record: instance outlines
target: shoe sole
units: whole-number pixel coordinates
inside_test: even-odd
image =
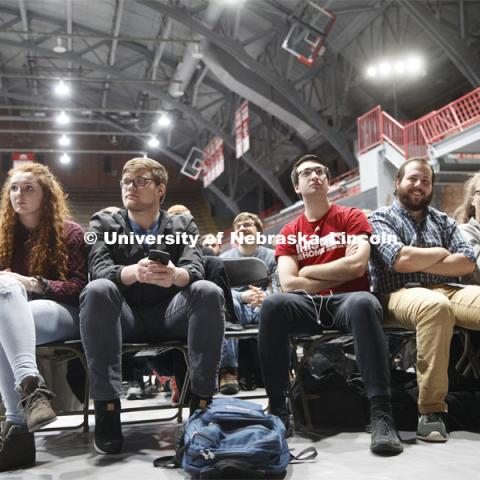
[[[36,425],[35,426],[31,428],[29,427],[28,429],[30,433],[36,432],[44,427],[57,420],[57,419],[56,415],[54,418],[48,419],[41,423]]]
[[[369,447],[371,448],[372,453],[379,455],[386,456],[392,456],[397,455],[403,452],[403,446],[401,445],[398,447],[392,446],[391,444],[387,443],[379,443],[374,446]]]
[[[230,386],[228,387],[224,387],[220,389],[220,393],[224,394],[225,395],[234,395],[240,392],[238,387]]]
[[[448,437],[443,436],[440,432],[434,431],[430,433],[426,436],[422,436],[417,433],[417,438],[423,441],[431,443],[443,443],[447,442],[448,438]]]
[[[122,446],[118,452],[111,452],[113,453],[103,451],[99,448],[94,439],[93,445],[96,452],[102,455],[113,455],[120,454],[122,449],[123,449],[123,444]]]
[[[127,400],[142,400],[146,398],[145,395],[142,396],[134,394],[131,394],[126,397]]]

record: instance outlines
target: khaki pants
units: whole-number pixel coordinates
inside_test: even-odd
[[[387,295],[384,302],[385,312],[385,326],[393,326],[416,330],[417,350],[417,378],[419,389],[418,409],[420,413],[447,412],[445,397],[448,391],[448,369],[450,344],[454,326],[475,330],[480,330],[480,286],[469,285],[464,288],[438,284],[426,287],[412,288],[403,288]]]

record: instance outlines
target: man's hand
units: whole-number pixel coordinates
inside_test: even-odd
[[[261,306],[267,294],[260,288],[249,284],[249,290],[241,293],[242,302],[248,304],[253,308]]]
[[[137,280],[142,283],[147,283],[159,286],[165,288],[171,287],[175,283],[177,269],[170,260],[169,265],[164,265],[160,263],[146,259],[141,259],[137,265]]]

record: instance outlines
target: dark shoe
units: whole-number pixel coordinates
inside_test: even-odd
[[[279,408],[273,409],[270,410],[270,413],[279,417],[285,427],[285,438],[290,438],[293,434],[293,429],[290,417],[290,413],[286,402],[285,405]]]
[[[448,440],[448,436],[442,413],[430,413],[428,414],[422,414],[419,419],[416,436],[423,441],[443,443]]]
[[[108,401],[94,401],[95,419],[94,447],[97,452],[103,454],[115,454],[121,452],[123,445],[123,438],[121,428],[121,421],[120,416],[121,408],[119,399],[115,399]]]
[[[253,373],[249,373],[245,375],[240,377],[238,381],[240,389],[243,391],[251,391],[256,389],[257,387],[255,379],[255,374]]]
[[[20,405],[24,408],[27,425],[29,431],[34,432],[40,429],[50,423],[56,420],[56,415],[50,404],[50,399],[53,398],[53,393],[47,389],[44,383],[37,377],[33,376],[29,376],[22,381],[20,386],[21,394],[21,398]]]
[[[239,391],[239,385],[237,375],[237,369],[233,368],[224,368],[220,370],[220,386],[219,390],[221,394],[228,395],[236,395]]]
[[[8,422],[1,422],[0,431],[0,472],[11,470],[17,468],[24,468],[32,466],[35,464],[36,451],[33,433],[29,432],[27,426],[15,424]]]
[[[204,398],[200,397],[195,394],[191,393],[190,406],[190,416],[197,410],[199,409],[204,410],[212,403],[212,397]]]
[[[399,454],[403,451],[403,447],[397,433],[393,418],[389,414],[381,413],[383,414],[378,414],[372,417],[371,424],[371,443],[370,448],[373,453],[385,456],[393,456]]]

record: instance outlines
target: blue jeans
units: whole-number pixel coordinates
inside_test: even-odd
[[[232,290],[233,302],[236,315],[242,325],[253,324],[258,324],[260,315],[260,308],[253,308],[249,305],[242,302],[239,291]],[[221,368],[238,368],[238,340],[232,339],[224,339],[223,350],[221,364]]]
[[[0,391],[6,410],[6,417],[8,421],[19,424],[25,424],[24,412],[18,405],[20,398],[18,390],[20,384],[25,377],[39,375],[35,355],[35,346],[55,341],[71,340],[80,338],[79,330],[78,307],[60,304],[50,300],[37,300],[29,301],[24,287],[16,280],[5,277],[0,280]]]

